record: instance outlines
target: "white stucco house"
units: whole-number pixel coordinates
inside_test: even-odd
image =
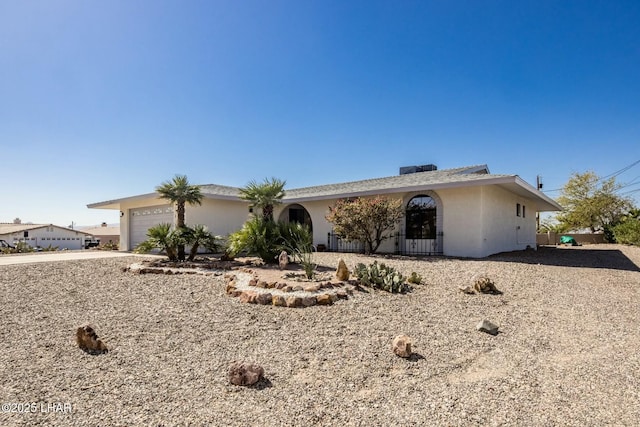
[[[25,242],[32,247],[39,247],[46,248],[50,246],[60,249],[78,250],[85,248],[85,239],[91,239],[91,235],[85,232],[68,228],[58,226],[51,224],[24,224],[0,223],[0,240],[5,240],[8,244],[13,245],[18,242]]]
[[[557,203],[516,175],[491,174],[486,165],[481,165],[439,170],[433,165],[400,167],[400,174],[395,176],[293,189],[287,189],[281,205],[277,206],[274,215],[279,220],[303,222],[312,226],[314,245],[325,247],[329,250],[351,250],[353,246],[332,235],[332,225],[324,218],[338,199],[354,197],[369,197],[380,195],[402,199],[406,210],[405,217],[391,238],[384,242],[378,252],[409,254],[440,254],[448,256],[481,258],[496,253],[536,247],[536,212],[562,210]],[[120,250],[131,250],[146,238],[146,232],[149,227],[162,222],[174,223],[173,208],[155,192],[91,204],[89,208],[120,210]],[[239,188],[212,184],[200,186],[204,198],[201,206],[186,206],[186,223],[191,224],[205,224],[214,234],[226,235],[239,229],[251,215],[249,203],[239,198]]]

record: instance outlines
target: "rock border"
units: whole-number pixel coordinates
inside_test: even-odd
[[[304,308],[316,305],[331,305],[341,299],[346,300],[351,296],[356,288],[352,284],[345,282],[324,281],[311,283],[303,282],[292,284],[285,281],[273,281],[269,282],[260,279],[259,273],[247,268],[242,268],[235,272],[225,274],[225,291],[229,296],[239,298],[240,302],[254,304],[294,308]]]

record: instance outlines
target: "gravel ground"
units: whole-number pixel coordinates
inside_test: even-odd
[[[640,425],[640,248],[601,245],[572,248],[542,248],[536,252],[500,255],[480,260],[374,257],[407,273],[418,272],[426,282],[404,296],[378,292],[360,293],[335,305],[295,309],[244,304],[225,295],[222,276],[166,275],[139,275],[120,271],[136,258],[72,261],[0,267],[0,403],[35,403],[27,413],[0,412],[0,426],[165,426],[326,425],[359,426],[418,425],[441,426],[499,425],[538,426]],[[233,360],[254,360],[265,368],[266,380],[251,388],[229,385],[226,371]],[[73,338],[76,328],[90,322],[112,351],[93,357],[78,349]],[[457,290],[479,273],[489,274],[504,295],[466,295]],[[392,338],[402,332],[413,338],[415,357],[406,361],[390,352]],[[335,266],[341,256],[351,269],[357,261],[372,262],[373,257],[320,253],[315,258],[322,265]],[[476,331],[475,325],[484,318],[501,326],[497,337]]]

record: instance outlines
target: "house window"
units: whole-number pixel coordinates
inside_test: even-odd
[[[519,218],[521,215],[521,206],[518,202],[516,205],[516,214]]]
[[[522,207],[522,217],[525,218],[526,216],[526,207],[524,204]]]
[[[406,239],[436,239],[436,202],[432,197],[424,195],[420,195],[411,199],[407,205],[406,212]]]

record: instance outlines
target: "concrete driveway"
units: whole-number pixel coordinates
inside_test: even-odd
[[[35,263],[74,260],[96,259],[135,256],[142,256],[139,254],[135,254],[126,252],[112,251],[89,251],[65,251],[47,252],[20,254],[0,255],[0,266],[7,265]],[[156,255],[141,255],[151,257],[163,257]]]

